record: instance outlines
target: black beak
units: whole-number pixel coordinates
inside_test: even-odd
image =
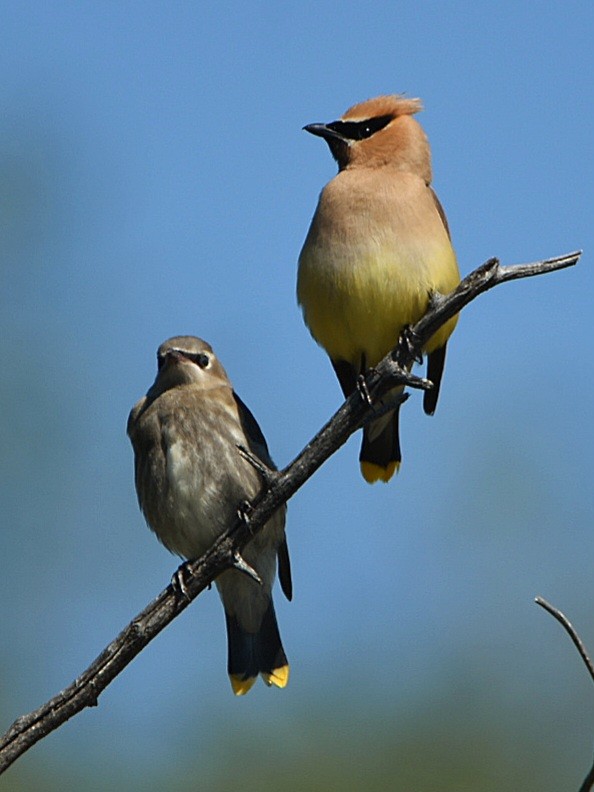
[[[344,136],[332,129],[327,124],[319,123],[312,123],[314,124],[309,124],[303,127],[304,130],[316,136],[322,137],[324,139],[328,142],[334,140],[338,140],[344,143],[345,139]]]

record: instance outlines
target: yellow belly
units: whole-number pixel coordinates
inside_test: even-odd
[[[358,369],[363,353],[368,367],[375,365],[394,346],[403,328],[418,321],[427,310],[430,292],[449,293],[460,281],[455,255],[447,237],[443,235],[437,244],[429,245],[423,240],[407,245],[397,253],[393,245],[377,247],[366,244],[365,248],[336,244],[329,246],[306,243],[300,259],[298,282],[298,299],[303,309],[305,321],[313,337],[327,352],[332,359],[349,361]],[[431,338],[423,351],[430,352],[444,345],[458,322],[455,316]]]

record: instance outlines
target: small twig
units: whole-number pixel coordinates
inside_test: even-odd
[[[96,705],[98,696],[147,644],[163,630],[202,591],[223,571],[235,566],[235,556],[303,484],[364,423],[370,407],[356,390],[291,464],[267,481],[261,493],[255,500],[248,517],[240,508],[236,520],[205,555],[184,565],[183,598],[171,584],[134,619],[74,682],[38,709],[16,720],[0,741],[0,774],[31,746],[86,707]],[[514,279],[546,273],[576,264],[580,256],[580,251],[562,257],[502,268],[496,259],[492,259],[465,278],[451,294],[432,301],[424,317],[410,329],[421,348],[437,329],[476,297],[499,283]],[[372,403],[395,387],[395,372],[409,370],[415,360],[415,350],[405,342],[400,344],[366,375],[365,381]]]
[[[245,574],[256,582],[260,585],[262,585],[262,581],[260,577],[257,573],[245,560],[237,550],[234,554],[234,562],[233,567],[239,571]]]
[[[259,474],[265,486],[269,487],[279,473],[276,470],[268,467],[243,444],[237,444],[238,452]]]
[[[567,617],[558,609],[552,605],[542,597],[537,596],[534,601],[555,618],[565,629],[575,646],[590,675],[590,677],[594,682],[594,665],[585,646],[577,632]],[[580,787],[579,792],[591,792],[594,786],[594,762],[588,774]]]
[[[578,651],[590,675],[593,682],[594,680],[594,665],[582,641],[577,632],[571,623],[563,613],[552,605],[542,597],[537,596],[534,601],[553,616],[565,629]]]

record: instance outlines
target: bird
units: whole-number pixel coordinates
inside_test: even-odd
[[[401,331],[418,321],[426,311],[433,295],[451,293],[461,279],[445,213],[431,185],[432,177],[430,146],[423,129],[413,116],[422,109],[421,100],[396,94],[375,97],[350,107],[336,122],[306,124],[304,130],[325,140],[338,166],[338,174],[323,188],[298,260],[297,297],[311,335],[327,352],[345,397],[362,385],[361,376],[395,347]],[[359,459],[363,478],[368,482],[389,481],[401,463],[398,420],[399,406],[365,425]],[[434,387],[425,392],[423,406],[427,415],[435,412],[445,360],[447,342],[456,325],[457,315],[444,324],[429,340],[422,351],[428,355],[427,374]],[[401,385],[377,403],[379,408],[404,389]]]
[[[275,468],[263,434],[251,411],[234,391],[226,372],[208,343],[196,336],[176,336],[160,344],[157,353],[158,370],[154,383],[128,414],[127,432],[134,450],[135,483],[139,504],[149,526],[168,550],[186,559],[197,559],[210,548],[220,534],[232,524],[240,508],[253,499],[262,488],[262,478],[255,462],[270,470]],[[233,692],[237,695],[246,695],[260,674],[267,686],[286,687],[289,677],[289,666],[281,640],[272,599],[272,589],[277,565],[281,587],[288,600],[292,598],[291,570],[285,531],[286,506],[282,506],[242,550],[243,558],[260,579],[261,583],[237,569],[226,570],[215,580],[225,611],[228,645],[228,672]]]

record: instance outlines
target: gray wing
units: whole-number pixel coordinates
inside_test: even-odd
[[[248,442],[250,451],[254,454],[269,468],[273,470],[277,469],[270,455],[266,441],[262,431],[252,412],[234,391],[233,396],[237,405],[240,421]],[[289,552],[286,538],[283,534],[283,539],[277,550],[279,580],[283,592],[289,601],[292,599],[292,579]]]
[[[270,455],[266,441],[258,423],[254,416],[247,406],[234,391],[233,396],[237,405],[240,421],[244,432],[248,441],[250,451],[258,457],[269,468],[275,470],[277,469]]]

